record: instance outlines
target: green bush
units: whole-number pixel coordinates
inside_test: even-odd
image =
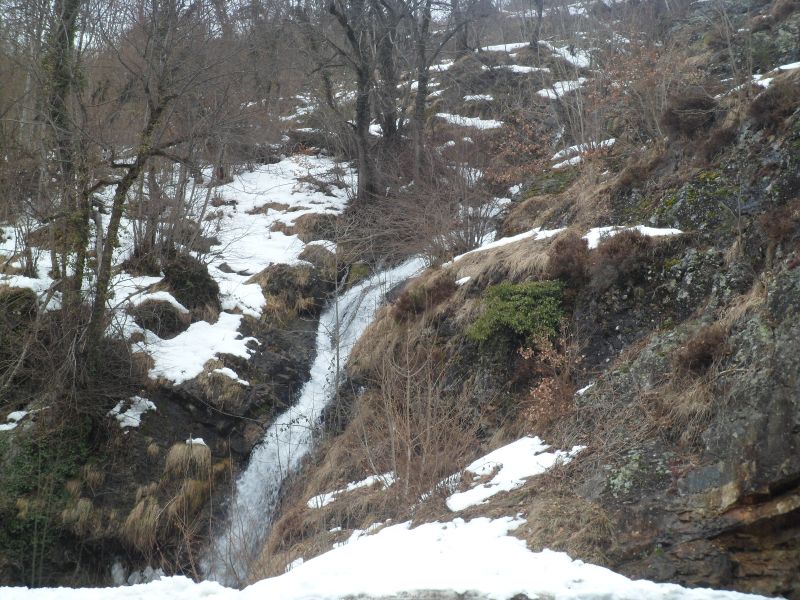
[[[532,344],[540,337],[554,338],[563,315],[562,307],[562,283],[557,281],[538,281],[517,284],[503,283],[489,287],[484,294],[484,311],[467,330],[466,335],[471,340],[480,343],[499,341],[503,342]]]

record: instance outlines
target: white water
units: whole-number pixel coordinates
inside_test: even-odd
[[[333,397],[333,385],[336,380],[336,369],[345,365],[351,349],[374,318],[377,309],[391,287],[419,272],[425,265],[421,259],[412,259],[395,268],[380,273],[346,291],[321,314],[316,339],[316,357],[310,371],[310,378],[303,388],[296,403],[279,416],[266,432],[262,441],[252,452],[249,464],[237,481],[234,495],[230,503],[227,526],[212,543],[209,556],[203,566],[206,578],[228,585],[246,584],[248,568],[258,556],[270,527],[281,486],[286,477],[294,471],[313,446],[313,435],[323,410]]]

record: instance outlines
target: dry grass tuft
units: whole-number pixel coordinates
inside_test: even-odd
[[[207,445],[202,444],[181,442],[173,445],[170,449],[166,457],[164,473],[165,477],[176,477],[196,476],[204,478],[208,477],[211,466],[211,452]]]
[[[468,254],[455,263],[452,268],[456,271],[455,278],[459,279],[467,276],[471,277],[480,288],[506,281],[510,281],[515,283],[530,279],[542,279],[547,276],[549,268],[549,257],[546,250],[548,241],[535,241],[527,239],[516,243],[504,246],[488,251],[481,251]]]
[[[146,497],[155,496],[159,485],[155,482],[151,482],[147,484],[138,487],[136,493],[136,502],[139,502]]]
[[[122,527],[122,535],[126,542],[141,552],[147,553],[154,547],[157,537],[158,521],[162,511],[155,498],[149,496],[137,502],[127,517]]]
[[[166,514],[170,523],[186,523],[190,522],[192,518],[198,514],[205,504],[210,494],[210,483],[208,480],[186,479],[182,483],[176,495],[169,503],[166,509]]]
[[[608,555],[614,544],[614,524],[610,516],[599,504],[565,491],[561,493],[546,490],[543,494],[537,494],[528,505],[528,514],[525,526],[516,531],[514,535],[525,540],[532,551],[540,551],[546,548],[567,553],[573,558],[600,565],[610,564]]]
[[[62,511],[62,520],[63,524],[69,527],[75,534],[83,536],[92,532],[98,526],[94,517],[94,508],[92,502],[86,498],[79,498],[74,506],[68,508]]]
[[[105,481],[105,474],[95,466],[91,464],[86,464],[82,469],[82,477],[87,486],[93,491],[98,491]]]
[[[146,450],[147,455],[148,459],[152,462],[156,461],[160,455],[160,448],[158,444],[154,442],[149,443]]]

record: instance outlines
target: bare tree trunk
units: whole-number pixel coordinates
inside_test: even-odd
[[[544,0],[533,0],[536,11],[536,17],[532,29],[530,44],[531,49],[538,52],[538,45],[540,40],[543,15]]]
[[[148,122],[141,136],[137,154],[133,164],[129,165],[125,174],[117,184],[112,202],[112,209],[103,247],[102,258],[98,268],[98,273],[94,299],[86,339],[86,347],[91,351],[97,351],[100,347],[99,343],[104,333],[106,303],[108,299],[110,282],[112,273],[112,264],[113,250],[119,245],[118,236],[122,214],[126,201],[128,192],[139,177],[153,152],[153,137],[162,115],[166,107],[165,103],[151,109]]]

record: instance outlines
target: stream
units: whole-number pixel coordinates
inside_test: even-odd
[[[398,266],[378,273],[341,294],[321,314],[316,337],[316,356],[310,370],[310,378],[301,389],[296,403],[276,418],[252,453],[248,465],[237,480],[228,509],[227,524],[213,537],[206,557],[202,562],[203,576],[229,586],[240,586],[247,583],[249,568],[258,557],[269,532],[284,480],[298,468],[303,458],[313,449],[314,437],[322,412],[332,399],[337,375],[347,362],[350,351],[371,322],[389,290],[426,267],[422,259],[414,258]]]

